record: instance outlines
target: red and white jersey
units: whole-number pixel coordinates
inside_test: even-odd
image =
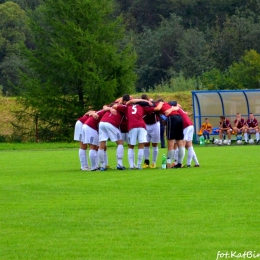
[[[253,128],[257,126],[258,126],[258,122],[256,118],[252,119],[254,120],[250,119],[249,118],[246,122],[246,125],[249,127]]]
[[[123,105],[119,105],[117,106],[117,110],[123,113],[124,113],[127,118],[127,122],[128,131],[129,131],[134,128],[142,128],[146,129],[146,125],[143,119],[144,115],[148,114],[149,113],[153,113],[154,111],[154,107],[145,107],[138,105],[134,104],[136,105],[129,105],[127,106]]]
[[[84,124],[84,123],[89,117],[89,115],[85,115],[77,119],[80,121],[80,122]]]
[[[220,121],[220,126],[223,128],[228,128],[232,129],[232,127],[230,121],[227,119],[225,119],[224,122]]]
[[[242,128],[246,123],[244,119],[242,118],[241,118],[237,125],[237,128]],[[234,124],[235,126],[237,122],[237,118],[234,122]]]
[[[94,119],[91,115],[84,123],[85,124],[92,128],[93,128],[93,129],[98,131],[98,125],[103,116],[106,112],[105,110],[100,110],[96,112],[99,116],[99,118],[98,119]]]
[[[121,122],[124,116],[121,112],[117,112],[117,114],[115,115],[110,113],[110,111],[107,111],[103,116],[100,122],[106,122],[111,124],[117,128],[119,128]]]
[[[189,126],[193,125],[193,123],[187,114],[181,109],[179,109],[178,111],[177,109],[178,114],[182,117],[183,121],[183,129],[184,129]]]

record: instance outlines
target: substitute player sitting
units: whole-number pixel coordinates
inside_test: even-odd
[[[205,118],[205,122],[202,125],[200,131],[203,135],[206,143],[210,143],[210,136],[209,136],[212,130],[212,126],[209,122],[209,119],[207,118]]]
[[[248,120],[246,121],[245,132],[244,136],[245,138],[245,144],[249,143],[248,142],[248,135],[251,134],[255,134],[256,136],[256,140],[258,145],[259,143],[259,131],[258,120],[254,117],[253,113],[250,113],[249,116]]]
[[[227,134],[228,136],[228,143],[226,144],[230,145],[231,143],[231,139],[232,127],[230,121],[231,120],[226,119],[224,115],[222,115],[221,117],[220,115],[219,132],[219,141],[218,145],[222,145],[222,142],[223,134]]]
[[[236,120],[234,121],[234,125],[233,130],[237,136],[237,140],[242,140],[242,136],[244,133],[246,125],[246,123],[244,119],[245,118],[242,118],[240,113],[237,113],[236,116]]]

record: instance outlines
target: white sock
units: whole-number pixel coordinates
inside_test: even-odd
[[[117,146],[117,161],[118,165],[119,165],[123,166],[123,162],[124,148],[122,144],[121,144]]]
[[[152,157],[152,163],[155,164],[157,160],[158,156],[158,149],[159,151],[158,146],[152,148],[152,154],[153,152]]]
[[[192,158],[194,154],[193,147],[191,146],[192,147],[188,147],[187,162],[186,161],[187,165],[191,165]]]
[[[174,161],[178,161],[178,158],[179,148],[178,148],[174,150]]]
[[[88,167],[88,164],[86,156],[86,150],[82,149],[79,149],[79,156],[81,167],[82,170],[84,167]]]
[[[128,160],[130,168],[134,168],[134,150],[130,148],[128,150]]]
[[[174,150],[168,150],[167,157],[168,158],[172,161],[174,158]]]
[[[89,167],[88,160],[87,151],[85,149],[85,167]]]
[[[145,160],[149,160],[150,154],[150,147],[144,147],[144,158]]]
[[[95,150],[95,158],[96,168],[98,168],[99,164],[98,151]]]
[[[260,140],[259,139],[259,132],[256,132],[255,136],[256,134],[256,141]]]
[[[246,143],[248,140],[248,134],[246,133],[244,133],[244,139]]]
[[[185,148],[183,147],[179,147],[178,152],[178,163],[181,164],[182,164],[185,154]]]
[[[103,149],[98,149],[98,154],[99,162],[101,165],[101,167],[105,168],[105,158],[104,160],[105,154],[104,156],[105,153]]]
[[[96,151],[91,149],[90,151],[89,149],[89,156],[91,164],[91,170],[96,169],[97,168],[96,163],[96,155],[95,157]]]
[[[138,158],[137,165],[139,169],[141,166],[142,161],[143,159],[144,153],[144,149],[138,149]]]
[[[199,165],[199,161],[198,160],[195,152],[193,147],[192,146],[193,152],[193,157],[192,158],[195,163],[195,165]]]
[[[107,151],[104,151],[104,158],[105,166],[109,165],[108,164],[108,158]]]

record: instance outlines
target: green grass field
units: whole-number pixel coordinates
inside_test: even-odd
[[[211,260],[220,259],[221,253],[242,253],[251,251],[256,254],[260,253],[260,202],[259,145],[220,147],[214,146],[202,147],[196,146],[195,150],[201,164],[200,168],[162,170],[158,169],[130,170],[121,171],[110,169],[104,172],[87,172],[79,170],[79,165],[77,144],[0,144],[0,192],[1,196],[0,213],[0,260],[23,259],[89,259],[94,260],[109,259],[128,260],[151,259],[157,260],[162,259]],[[109,164],[115,167],[115,147],[109,149]],[[159,154],[158,167],[162,153],[167,149],[162,149]],[[125,149],[125,166],[127,166],[127,153]],[[222,259],[228,259],[225,255]]]

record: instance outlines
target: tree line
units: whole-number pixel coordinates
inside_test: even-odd
[[[127,92],[164,90],[171,91],[197,89],[226,89],[259,88],[260,60],[260,0],[184,0],[95,0],[20,0],[6,1],[0,0],[0,91],[5,95],[19,96],[24,109],[19,115],[21,120],[30,117],[36,118],[40,126],[39,131],[50,137],[67,136],[73,127],[75,118],[89,108],[98,109],[104,104]]]

